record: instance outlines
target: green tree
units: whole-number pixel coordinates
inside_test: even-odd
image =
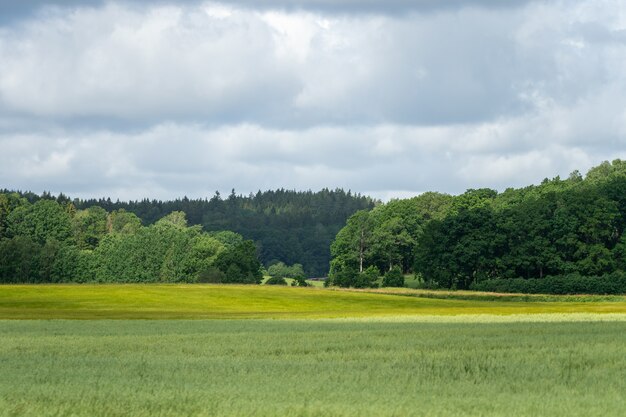
[[[333,258],[331,262],[331,274],[333,273],[333,269],[337,270],[341,264],[343,267],[356,268],[357,272],[362,272],[367,259],[370,254],[372,243],[372,237],[373,225],[371,221],[369,212],[365,211],[358,211],[348,219],[346,226],[340,230],[331,246],[331,254]]]
[[[19,206],[10,213],[7,218],[7,228],[10,236],[25,236],[30,238],[35,242],[41,245],[45,243],[48,239],[54,239],[60,242],[64,242],[71,238],[72,234],[72,229],[69,214],[55,200],[40,200],[30,206]]]
[[[40,281],[40,265],[41,247],[28,236],[17,236],[10,239],[4,239],[0,240],[0,282],[5,283],[35,283]]]
[[[390,269],[392,270],[387,271],[383,278],[382,287],[404,287],[405,284],[404,277],[400,268],[397,266]]]
[[[102,207],[94,206],[84,210],[77,211],[71,220],[73,233],[77,246],[81,249],[94,249],[107,232],[107,226],[108,214]]]
[[[260,284],[262,279],[261,264],[257,257],[255,244],[250,240],[246,240],[233,248],[222,251],[218,256],[215,262],[216,267],[226,274],[223,282],[228,283],[239,283]]]
[[[134,234],[141,228],[141,220],[133,213],[129,212],[124,209],[119,209],[110,213],[107,220],[107,229],[108,233],[129,234]]]

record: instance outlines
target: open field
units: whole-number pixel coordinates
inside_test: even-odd
[[[626,313],[626,300],[622,297],[613,298],[608,301],[571,300],[567,298],[536,302],[486,299],[445,299],[365,292],[329,290],[318,288],[300,288],[269,286],[203,285],[139,285],[0,285],[0,319],[165,319],[292,318],[380,317],[385,316],[489,314],[501,315],[516,314],[565,313]]]
[[[2,337],[0,341],[0,416],[272,416],[586,416],[621,416],[626,408],[626,321],[578,322],[447,322],[448,316],[429,321],[289,320],[152,320],[76,321],[55,320],[1,321]]]

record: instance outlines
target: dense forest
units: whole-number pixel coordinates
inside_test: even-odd
[[[426,193],[412,199],[396,200],[368,211],[359,211],[349,218],[346,225],[338,234],[331,247],[332,257],[329,283],[342,286],[367,286],[373,282],[362,277],[368,274],[374,276],[396,268],[405,273],[414,273],[423,280],[423,286],[451,288],[525,292],[548,292],[563,293],[586,292],[609,293],[626,292],[626,161],[616,160],[611,163],[605,162],[589,171],[585,177],[575,170],[567,179],[557,178],[520,189],[508,189],[500,193],[490,189],[471,189],[458,196],[435,193]]]
[[[185,198],[168,201],[144,200],[127,202],[113,201],[109,198],[82,200],[69,198],[61,193],[57,198],[45,192],[42,196],[28,192],[18,194],[32,205],[42,199],[53,199],[63,205],[71,204],[78,211],[96,207],[111,213],[123,211],[135,214],[144,226],[155,224],[158,220],[175,211],[184,212],[190,225],[200,225],[205,232],[233,231],[255,242],[261,262],[268,267],[278,262],[302,265],[306,276],[325,276],[328,272],[330,257],[330,244],[349,216],[359,210],[373,208],[376,202],[370,198],[339,189],[301,192],[281,189],[273,191],[258,192],[247,196],[237,195],[234,190],[224,200],[218,191],[211,199],[191,199]]]

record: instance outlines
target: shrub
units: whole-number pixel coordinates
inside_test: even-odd
[[[626,273],[622,272],[615,272],[599,276],[582,276],[578,274],[573,274],[554,276],[550,276],[540,279],[525,279],[521,278],[509,279],[492,279],[472,284],[470,289],[480,291],[512,293],[547,294],[626,294]]]
[[[217,268],[213,267],[202,271],[199,274],[197,282],[202,283],[219,283],[223,282],[225,275],[222,271]]]
[[[382,286],[385,287],[404,287],[404,277],[400,268],[396,266],[394,267],[384,275]]]
[[[271,277],[264,283],[267,285],[287,285],[287,283],[285,279],[281,277]]]

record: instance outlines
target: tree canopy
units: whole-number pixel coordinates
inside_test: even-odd
[[[591,169],[584,178],[577,170],[566,179],[557,178],[520,189],[508,189],[501,193],[488,189],[471,189],[457,197],[429,192],[408,200],[395,200],[368,211],[360,211],[350,217],[331,245],[331,282],[343,283],[346,277],[373,266],[382,274],[396,267],[405,273],[417,273],[427,284],[450,288],[472,288],[485,281],[515,279],[543,279],[550,276],[602,276],[626,270],[626,161],[616,160]]]

